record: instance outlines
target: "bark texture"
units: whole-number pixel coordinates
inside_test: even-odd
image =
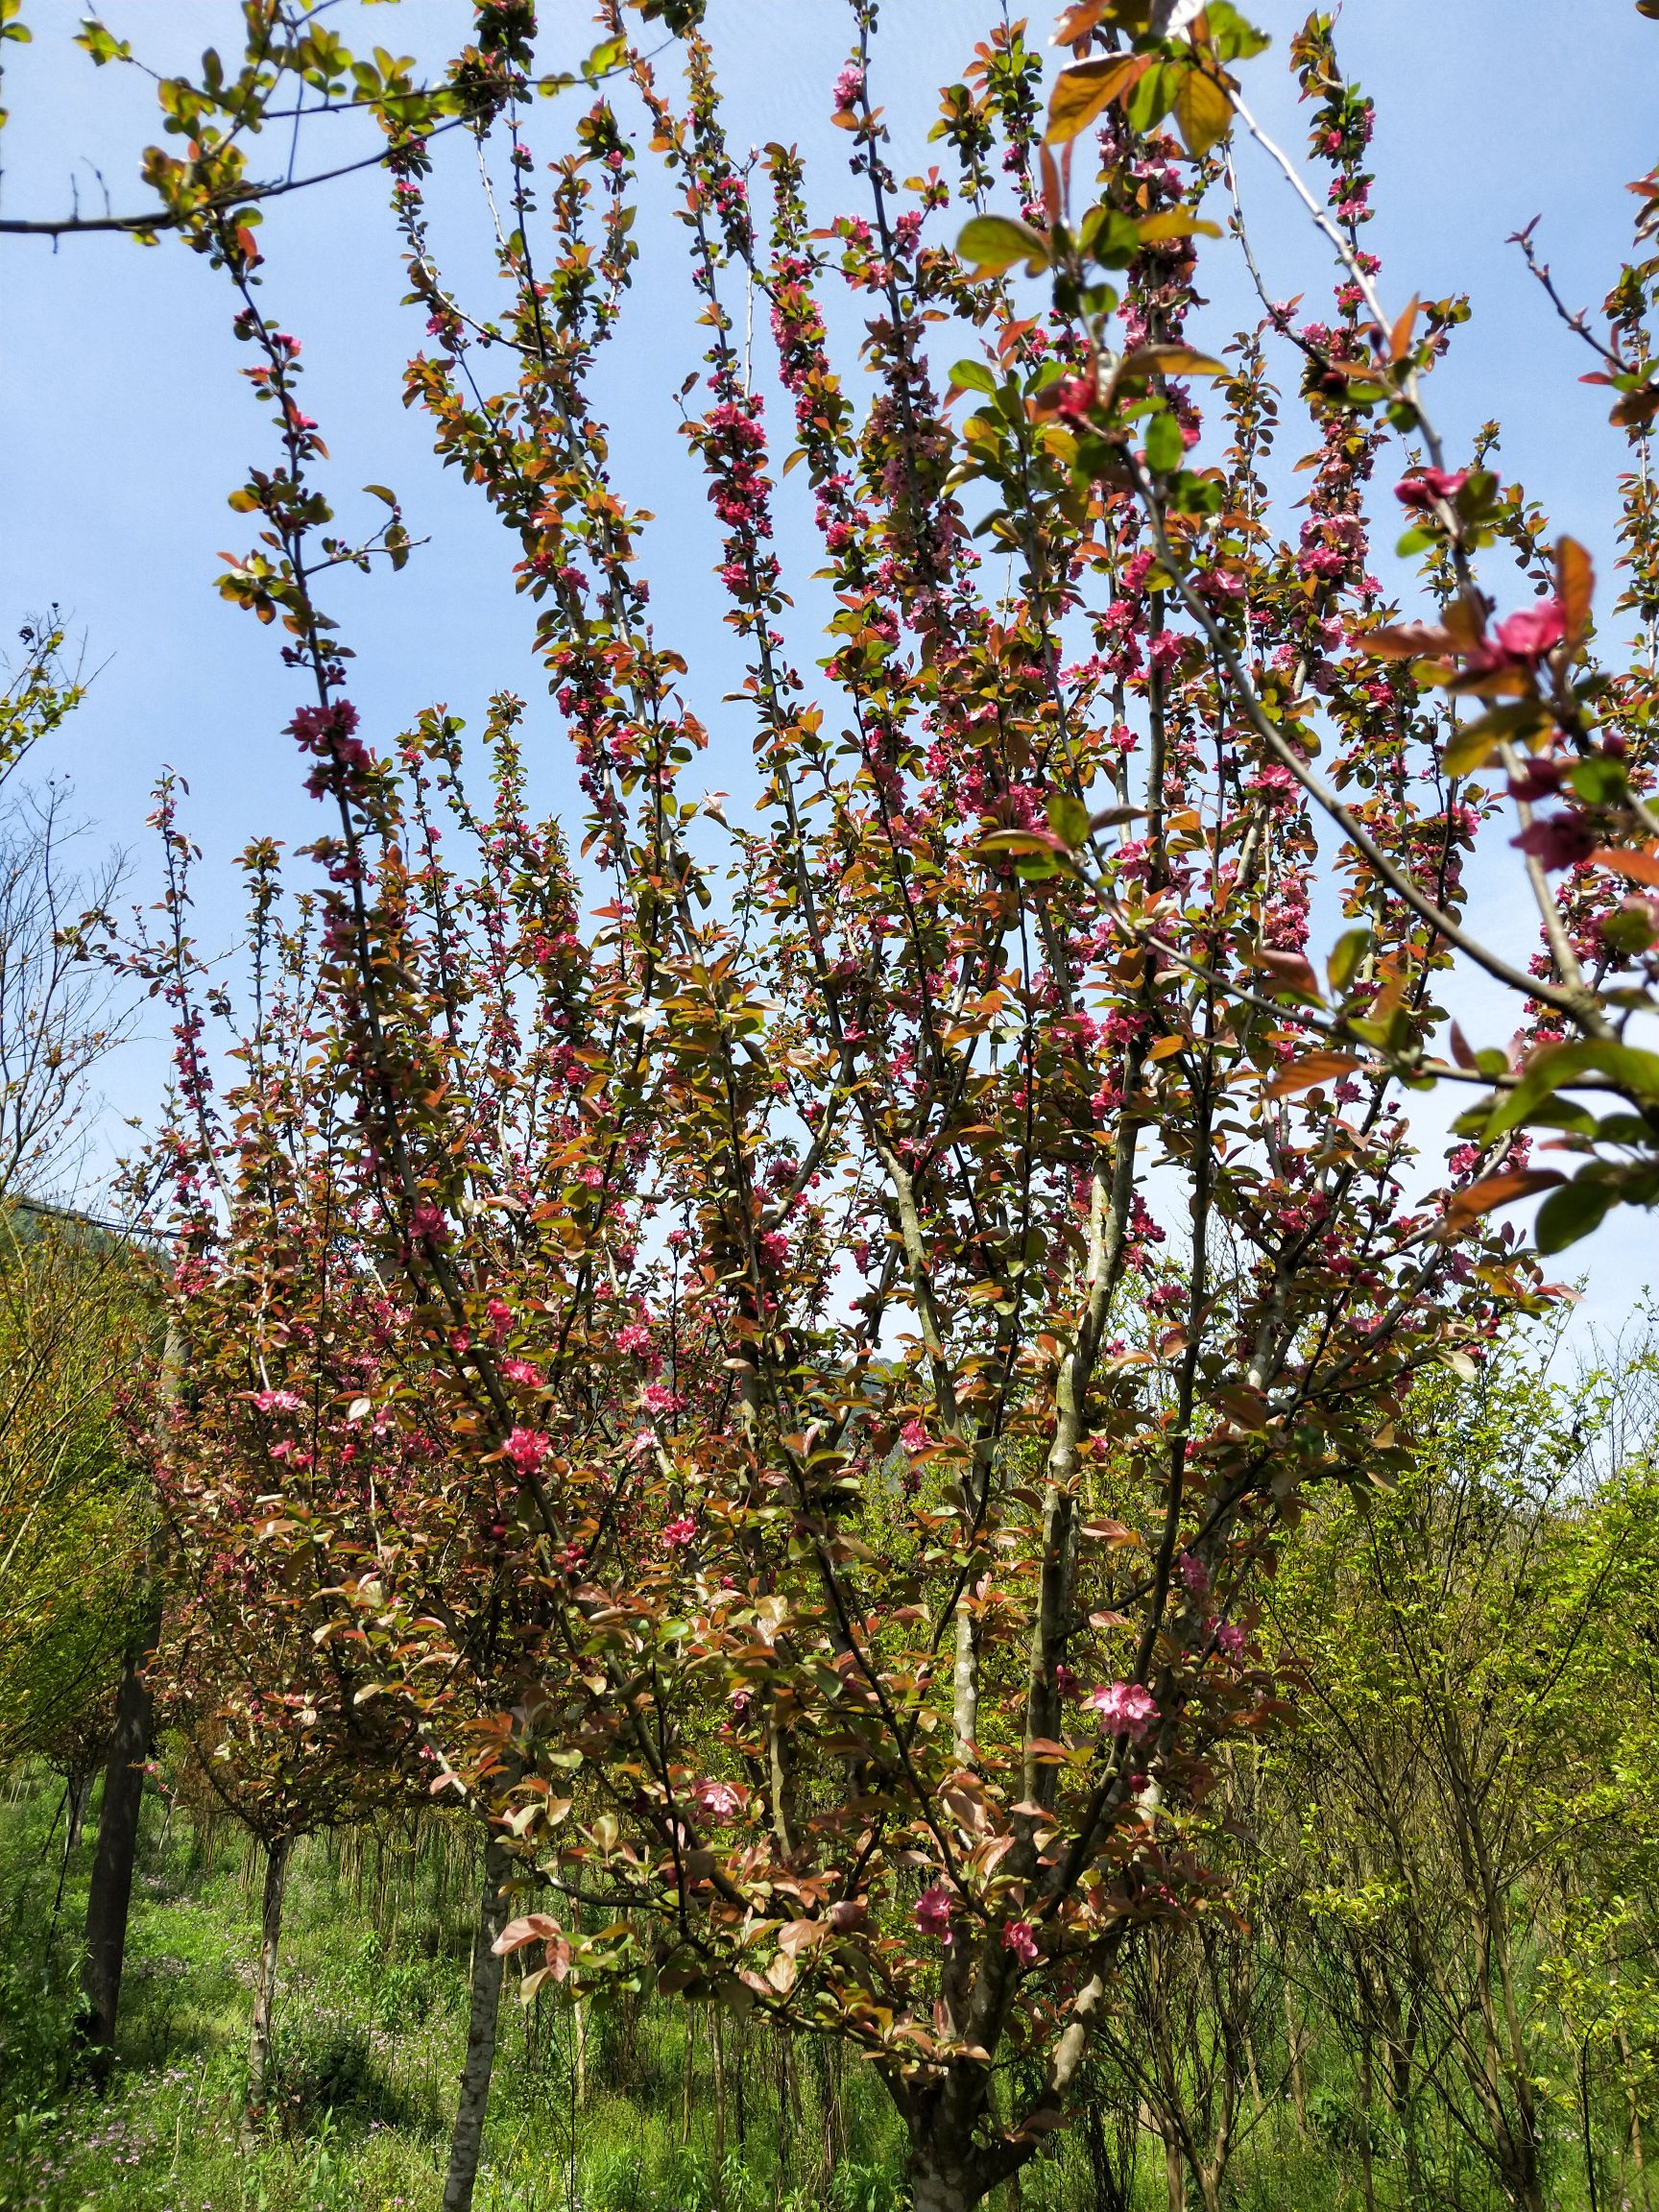
[[[128,1921],[144,1782],[153,1731],[153,1704],[144,1671],[159,1630],[159,1600],[152,1603],[125,1657],[105,1779],[97,1840],[87,1902],[82,1984],[84,2006],[82,2031],[88,2070],[96,2080],[106,2079],[113,2060]]]
[[[267,1845],[261,1918],[261,1943],[250,2030],[247,2093],[240,2134],[243,2151],[251,2151],[256,2146],[258,2126],[267,2103],[274,2004],[276,1983],[284,1891],[291,1839],[282,1836]]]
[[[506,1923],[507,1907],[502,1888],[513,1864],[509,1854],[493,1835],[486,1843],[479,1918],[473,1947],[468,2044],[443,2200],[443,2212],[469,2212],[475,2185],[493,2063],[504,1960],[493,1949]]]

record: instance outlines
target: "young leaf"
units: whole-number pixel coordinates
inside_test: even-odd
[[[1462,1224],[1514,1200],[1565,1183],[1566,1177],[1557,1170],[1515,1169],[1501,1172],[1484,1178],[1454,1194],[1448,1208],[1448,1221],[1455,1226]]]
[[[1659,848],[1628,850],[1604,848],[1594,851],[1589,856],[1590,864],[1612,871],[1647,885],[1659,888]]]
[[[1501,739],[1527,736],[1547,726],[1547,717],[1538,703],[1526,701],[1494,708],[1458,727],[1446,748],[1445,766],[1449,776],[1462,777],[1485,767]]]
[[[1569,650],[1576,648],[1588,630],[1594,585],[1594,570],[1590,556],[1583,546],[1569,537],[1563,536],[1557,545],[1557,593],[1562,605],[1565,641]]]
[[[1173,104],[1174,119],[1189,156],[1196,161],[1228,133],[1232,119],[1232,104],[1219,82],[1195,60],[1185,72]]]
[[[956,243],[959,256],[984,274],[999,275],[1021,261],[1031,275],[1048,263],[1049,244],[1035,228],[1023,222],[1004,216],[985,215],[973,218],[964,227]]]
[[[1363,1064],[1357,1056],[1331,1051],[1315,1051],[1304,1055],[1279,1070],[1265,1086],[1265,1096],[1276,1098],[1286,1096],[1341,1077],[1358,1070]]]
[[[1118,55],[1092,59],[1061,72],[1051,96],[1045,142],[1050,145],[1071,141],[1112,103],[1130,89],[1152,64],[1151,56]]]
[[[1604,1180],[1591,1178],[1587,1172],[1553,1192],[1539,1210],[1534,1232],[1536,1245],[1541,1254],[1553,1254],[1573,1244],[1596,1229],[1618,1199],[1618,1189]]]

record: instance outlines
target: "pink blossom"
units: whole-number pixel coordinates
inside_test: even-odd
[[[1119,1681],[1095,1689],[1084,1701],[1086,1707],[1100,1712],[1108,1732],[1141,1742],[1160,1716],[1159,1708],[1148,1691],[1142,1685]]]
[[[707,1817],[725,1819],[735,1815],[741,1809],[744,1801],[741,1792],[731,1783],[704,1777],[693,1786],[692,1796],[698,1810]]]
[[[1565,634],[1565,612],[1559,599],[1552,597],[1508,616],[1492,635],[1464,655],[1466,670],[1477,677],[1517,669],[1531,674],[1538,661],[1561,640]]]
[[[900,1432],[900,1441],[905,1450],[911,1453],[920,1453],[927,1448],[928,1440],[925,1426],[919,1418],[912,1417],[904,1423]]]
[[[540,1388],[543,1380],[541,1371],[532,1361],[517,1358],[513,1358],[501,1362],[501,1373],[505,1379],[529,1388]]]
[[[859,63],[854,60],[845,65],[836,80],[832,91],[832,106],[837,114],[846,113],[854,108],[862,96],[864,88],[864,73]]]
[[[1213,1623],[1214,1640],[1218,1650],[1229,1659],[1239,1659],[1245,1651],[1247,1640],[1246,1633],[1242,1626],[1235,1623],[1220,1621]]]
[[[303,1410],[303,1400],[295,1392],[285,1389],[267,1389],[257,1394],[252,1402],[261,1412],[298,1413]]]
[[[684,1515],[666,1525],[662,1531],[661,1541],[664,1549],[674,1550],[687,1546],[693,1542],[696,1533],[694,1520],[688,1515]]]
[[[1190,1551],[1182,1551],[1177,1563],[1180,1575],[1185,1588],[1193,1595],[1203,1595],[1210,1586],[1209,1574],[1202,1561]]]
[[[504,1447],[505,1455],[522,1472],[533,1473],[541,1466],[549,1447],[549,1440],[544,1434],[517,1425],[509,1434]]]
[[[942,1884],[936,1882],[920,1895],[913,1910],[918,1929],[925,1935],[941,1936],[948,1946],[950,1942],[950,1924],[953,1907],[952,1893]]]
[[[1002,1933],[1002,1947],[1014,1954],[1024,1966],[1034,1962],[1039,1955],[1035,1934],[1030,1922],[1020,1920],[1005,1924]]]
[[[647,1353],[651,1346],[651,1334],[648,1324],[643,1321],[637,1321],[629,1324],[617,1332],[615,1341],[618,1349],[631,1355]]]
[[[1551,598],[1509,616],[1497,629],[1496,639],[1504,654],[1516,661],[1538,661],[1561,640],[1565,634],[1565,613],[1559,598]]]
[[[1469,470],[1451,472],[1425,467],[1411,472],[1395,487],[1395,496],[1404,506],[1418,511],[1426,511],[1438,499],[1453,500],[1468,482]]]
[[[1057,388],[1056,398],[1059,413],[1074,421],[1087,424],[1097,403],[1097,380],[1093,376],[1070,375],[1062,378]]]
[[[427,1240],[435,1244],[441,1244],[447,1240],[448,1225],[443,1209],[432,1203],[422,1203],[414,1208],[409,1215],[408,1226],[411,1238]]]
[[[1509,795],[1516,800],[1531,804],[1542,798],[1553,796],[1560,788],[1568,763],[1545,757],[1530,758],[1523,763],[1519,774],[1510,776],[1507,784]]]
[[[1546,870],[1560,870],[1584,861],[1597,847],[1599,839],[1586,815],[1571,811],[1534,819],[1511,843],[1520,850],[1540,859]]]

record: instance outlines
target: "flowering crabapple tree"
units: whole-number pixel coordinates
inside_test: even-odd
[[[149,157],[157,213],[224,274],[274,446],[230,500],[259,534],[220,589],[272,624],[307,693],[290,724],[325,823],[280,923],[274,854],[251,861],[286,951],[282,1008],[255,974],[226,1119],[206,1107],[214,1011],[175,917],[154,972],[177,1009],[181,1101],[167,1140],[195,1254],[178,1293],[192,1343],[235,1342],[202,1392],[270,1425],[269,1489],[236,1527],[445,1791],[480,1810],[550,1891],[501,1936],[557,1980],[643,1979],[853,2046],[879,2072],[907,2133],[916,2204],[966,2208],[1021,2168],[1067,2115],[1126,1950],[1149,1925],[1216,1908],[1201,1812],[1221,1752],[1286,1709],[1252,1594],[1310,1484],[1385,1479],[1405,1459],[1392,1426],[1419,1374],[1479,1360],[1508,1316],[1549,1296],[1494,1205],[1538,1184],[1524,1129],[1550,1116],[1586,1154],[1557,1224],[1653,1196],[1650,1061],[1623,1033],[1647,1008],[1647,660],[1618,679],[1592,666],[1589,565],[1478,452],[1452,468],[1422,391],[1464,312],[1455,300],[1384,314],[1366,233],[1371,111],[1315,16],[1292,44],[1319,186],[1263,139],[1334,260],[1328,322],[1273,304],[1215,356],[1191,332],[1204,241],[1251,256],[1230,150],[1254,126],[1238,73],[1266,43],[1226,1],[1083,0],[1065,14],[1052,82],[1022,25],[994,26],[941,98],[938,167],[902,181],[883,119],[876,5],[859,0],[830,108],[850,152],[856,204],[820,210],[792,148],[734,158],[694,0],[609,11],[579,72],[548,61],[526,0],[479,6],[472,43],[430,84],[386,54],[358,63],[302,0],[252,0],[245,68],[163,86],[183,154]],[[437,706],[401,738],[363,727],[329,576],[410,556],[399,506],[373,537],[332,536],[325,452],[259,251],[247,143],[302,89],[315,110],[367,105],[378,119],[412,301],[427,325],[403,395],[503,523],[587,807],[579,855],[529,809],[516,700],[493,705],[479,805],[456,719]],[[610,346],[651,254],[633,221],[643,161],[669,178],[700,311],[681,402],[742,678],[717,727],[755,751],[753,820],[693,793],[709,737],[690,664],[649,613],[650,517],[627,499],[599,407]],[[464,298],[439,266],[428,212],[448,131],[475,140],[501,292]],[[1545,931],[1540,957],[1485,945],[1465,922],[1467,858],[1507,805]],[[1403,1088],[1468,1078],[1483,1098],[1440,1192],[1410,1200]],[[1440,988],[1460,957],[1514,991],[1527,1022],[1514,1053],[1438,1052]],[[1391,444],[1434,622],[1400,621],[1368,565],[1373,485]],[[1626,274],[1604,357],[1634,436],[1646,436],[1645,273]],[[784,577],[792,534],[810,535],[829,613],[815,661]],[[1471,564],[1512,549],[1534,603],[1495,620]],[[1639,470],[1625,514],[1632,594],[1650,625],[1648,495]],[[1307,493],[1287,534],[1273,491],[1293,406]],[[586,109],[559,135],[536,108],[582,76]],[[1310,959],[1316,904],[1344,922],[1321,976]],[[829,333],[850,305],[863,336],[843,361]],[[1560,1101],[1612,1091],[1609,1118]]]
[[[189,1396],[168,1420],[160,1484],[168,1517],[173,1597],[158,1673],[170,1719],[191,1737],[205,1782],[267,1848],[264,1935],[252,2026],[246,2132],[255,2129],[265,2088],[285,1864],[294,1839],[445,1789],[439,1738],[469,1738],[524,1675],[519,1643],[545,1638],[546,1595],[508,1576],[507,1503],[464,1456],[456,1483],[452,1439],[416,1410],[437,1402],[421,1360],[452,1358],[458,1332],[410,1305],[403,1246],[385,1241],[386,1195],[365,1165],[361,1086],[350,1073],[356,1040],[330,1021],[330,956],[343,950],[338,905],[285,898],[276,848],[262,840],[247,852],[250,1021],[230,1053],[231,1079],[218,1085],[209,1067],[210,1022],[225,1015],[187,931],[193,850],[180,830],[170,781],[155,814],[168,865],[161,917],[123,955],[173,1011],[177,1085],[152,1164],[170,1190],[177,1313],[188,1342]],[[550,936],[564,934],[557,836],[536,854],[507,843],[516,820],[509,758],[510,708],[502,703],[493,733],[503,779],[476,877],[461,892],[438,863],[432,783],[416,774],[416,830],[425,856],[409,894],[448,950],[423,977],[435,1024],[445,1000],[457,1022],[479,989],[499,984],[533,941],[556,1019],[566,990]],[[469,2202],[494,2043],[507,1861],[489,1829],[469,2052],[445,2205]],[[547,1089],[565,1065],[543,1042],[516,1056],[504,1018],[468,1075],[469,1094],[497,1142],[517,1111],[525,1142],[566,1143]],[[444,1624],[448,1655],[439,1675],[391,1682],[366,1633],[342,1617],[340,1587],[368,1564],[382,1597],[418,1595]],[[466,909],[493,867],[502,886],[530,887],[529,939],[501,939],[507,897],[461,972]],[[423,733],[441,778],[453,771],[456,726],[435,720]],[[525,1186],[557,1191],[557,1173],[525,1160]],[[512,1263],[506,1248],[475,1255],[477,1268],[505,1275]],[[521,1474],[522,1433],[513,1432],[508,1467]],[[418,772],[422,742],[412,737],[402,759]],[[466,1791],[468,1815],[482,1824],[479,1799]],[[508,1381],[535,1376],[509,1358]]]

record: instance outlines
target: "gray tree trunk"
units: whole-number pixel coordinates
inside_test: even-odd
[[[511,1856],[493,1833],[486,1842],[479,1917],[473,1947],[468,2044],[442,2206],[444,2212],[470,2212],[481,2149],[497,2033],[497,2023],[504,1961],[492,1948],[506,1924],[507,1906],[502,1887],[512,1868]]]
[[[249,2152],[256,2146],[258,2125],[267,2103],[274,2004],[276,1982],[285,1879],[292,1839],[283,1836],[267,1844],[261,1917],[261,1941],[250,2031],[247,2094],[240,2133],[241,2148]]]
[[[152,1745],[153,1704],[144,1671],[159,1631],[159,1599],[154,1601],[127,1651],[119,1687],[86,1910],[82,1984],[84,2002],[83,2035],[89,2071],[98,2081],[106,2079],[112,2064],[146,1762]]]

